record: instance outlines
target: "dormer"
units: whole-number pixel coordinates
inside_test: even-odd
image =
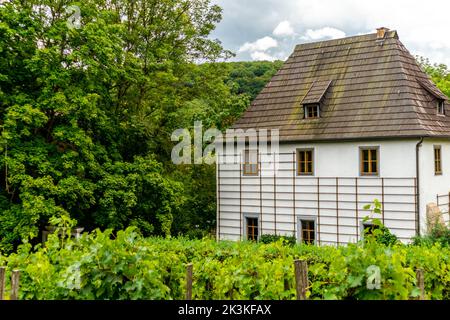
[[[422,87],[424,89],[435,98],[436,104],[436,114],[438,115],[445,116],[445,101],[447,100],[447,96],[442,93],[430,80],[419,79],[417,80]]]
[[[322,103],[324,96],[331,84],[332,80],[327,80],[325,81],[314,81],[307,92],[301,103],[303,106],[304,114],[303,119],[309,119],[320,118]]]

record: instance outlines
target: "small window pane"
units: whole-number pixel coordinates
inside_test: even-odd
[[[259,233],[258,226],[258,219],[256,218],[246,218],[247,226],[247,240],[256,241],[258,240],[258,231]]]
[[[319,117],[319,106],[317,105],[306,105],[305,107],[304,105],[305,111],[305,117],[308,118],[315,118]]]
[[[435,170],[435,174],[439,175],[442,174],[442,168],[441,151],[441,147],[439,146],[435,146],[434,149],[434,158]]]
[[[366,149],[361,149],[361,164],[360,166],[362,175],[377,175],[379,166],[378,161],[378,149],[374,148],[364,148]]]
[[[301,230],[302,242],[306,244],[314,244],[315,240],[315,225],[314,221],[310,220],[301,220]]]
[[[297,166],[298,170],[297,174],[302,175],[312,175],[313,173],[313,150],[298,150],[297,153],[297,162],[298,160]]]
[[[438,104],[438,114],[443,115],[445,114],[445,102],[443,101],[439,101]]]
[[[364,150],[362,151],[363,155],[363,161],[368,161],[369,159],[369,150]]]
[[[363,167],[363,172],[368,173],[369,171],[369,164],[368,162],[364,162]]]
[[[258,175],[258,152],[255,150],[245,150],[244,153],[244,162],[242,168],[243,166],[243,174],[246,175]]]
[[[371,171],[372,173],[376,173],[377,171],[377,163],[375,162],[371,162]]]

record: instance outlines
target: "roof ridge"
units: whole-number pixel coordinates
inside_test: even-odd
[[[298,47],[307,45],[311,45],[336,42],[344,40],[349,40],[367,37],[371,36],[375,36],[377,35],[376,31],[375,33],[360,34],[356,35],[348,36],[340,38],[332,39],[317,41],[307,42],[296,44],[294,51],[296,51]],[[386,34],[385,38],[382,39],[398,38],[398,32],[395,30],[389,30]]]
[[[450,138],[450,100],[445,101],[446,116],[439,116],[433,101],[434,97],[419,85],[418,79],[430,79],[426,73],[398,38],[397,31],[388,31],[383,41],[379,41],[376,34],[360,35],[343,38],[297,45],[291,56],[266,85],[233,127],[243,129],[280,128],[280,141],[300,141],[373,138],[396,138],[430,136]],[[304,112],[302,102],[318,101],[329,80],[332,80],[324,100],[322,117],[313,121],[301,117]],[[347,51],[351,47],[350,55]]]

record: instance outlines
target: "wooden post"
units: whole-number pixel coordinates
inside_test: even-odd
[[[188,265],[187,263],[186,280],[186,300],[192,300],[192,290],[193,272],[193,265],[194,264],[190,263]]]
[[[306,300],[306,292],[308,285],[308,277],[307,262],[304,260],[298,260],[298,259],[294,261],[295,270],[296,288],[297,296],[297,300]]]
[[[6,268],[4,267],[0,267],[0,300],[3,300],[4,298],[5,278],[6,272]]]
[[[424,277],[424,273],[423,269],[418,269],[416,270],[417,286],[419,287],[420,291],[420,295],[418,299],[419,300],[424,300],[425,298],[425,294]]]
[[[11,291],[10,300],[18,300],[19,293],[19,289],[20,271],[18,270],[13,270],[11,278]]]

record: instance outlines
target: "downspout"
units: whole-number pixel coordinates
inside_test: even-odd
[[[420,236],[420,175],[419,156],[419,151],[424,139],[424,137],[421,137],[420,141],[416,144],[416,236]]]

